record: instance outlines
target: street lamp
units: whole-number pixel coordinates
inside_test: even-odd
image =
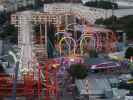
[[[112,24],[114,25],[115,18],[114,17],[114,8],[115,10],[114,0],[113,0],[112,9]]]
[[[16,100],[16,89],[18,76],[19,64],[19,62],[15,54],[11,51],[9,51],[9,56],[10,54],[13,58],[15,62],[15,66],[16,64],[15,69],[15,79],[13,83],[13,91],[12,100]]]

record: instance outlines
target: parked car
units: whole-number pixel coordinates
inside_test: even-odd
[[[130,74],[121,74],[123,75],[119,76],[119,80],[122,81],[127,81],[131,79],[132,79],[132,75]]]

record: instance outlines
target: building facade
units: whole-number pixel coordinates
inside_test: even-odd
[[[34,6],[35,4],[35,0],[0,0],[0,4],[3,8],[5,11],[10,12],[16,11],[22,8],[29,7],[30,6]]]

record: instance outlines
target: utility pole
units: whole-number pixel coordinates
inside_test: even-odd
[[[12,100],[16,100],[17,85],[18,76],[19,66],[19,62],[17,60],[15,68],[15,79],[13,85],[13,91]]]
[[[15,78],[13,82],[13,86],[12,99],[10,100],[16,100],[17,86],[18,75],[19,67],[19,60],[18,60],[16,55],[11,51],[9,51],[9,56],[10,54],[13,58],[15,63],[15,73],[14,71],[15,75]]]
[[[114,26],[114,4],[112,6],[112,23]],[[113,4],[114,2],[114,0],[112,0]]]
[[[47,37],[47,26],[48,22],[46,20],[45,22],[45,44],[46,54],[47,52],[47,42],[48,44]]]

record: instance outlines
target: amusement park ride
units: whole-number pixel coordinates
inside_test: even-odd
[[[101,31],[97,30],[88,24],[90,23],[80,16],[77,17],[81,18],[79,19],[82,23],[80,24],[76,23],[77,24],[68,23],[69,17],[69,16],[73,16],[74,20],[77,16],[73,11],[67,12],[69,11],[63,10],[60,11],[54,11],[53,13],[47,12],[35,12],[29,11],[18,13],[12,15],[12,24],[14,24],[17,28],[18,26],[18,46],[20,50],[18,54],[19,58],[19,77],[18,81],[21,82],[17,84],[17,89],[16,87],[17,92],[17,96],[19,96],[18,93],[23,93],[19,95],[27,96],[27,100],[31,100],[31,96],[35,96],[37,89],[37,94],[38,100],[42,98],[45,98],[45,100],[60,100],[60,85],[59,85],[62,81],[59,77],[64,75],[65,71],[69,68],[70,64],[75,63],[82,63],[84,62],[82,58],[84,56],[85,52],[85,48],[97,49],[96,50],[97,52],[101,52],[105,51],[106,53],[115,51],[115,49],[114,45],[117,41],[115,34],[110,30],[105,30],[105,29]],[[55,42],[56,48],[52,48],[55,50],[56,49],[59,53],[57,58],[49,59],[47,53],[47,48],[50,41],[48,41],[47,32],[47,25],[52,23],[57,29],[56,35],[57,41]],[[33,26],[39,24],[40,24],[40,34],[38,39],[40,39],[38,43],[39,44],[33,44],[38,40],[33,38],[37,38],[33,35]],[[2,89],[5,89],[4,88],[1,84],[4,84],[3,83],[0,79],[0,92],[0,96],[4,95]],[[5,84],[9,85],[10,91],[11,93],[12,91],[12,83],[10,83],[11,78],[10,80],[5,80],[8,82]],[[41,27],[42,23],[45,27],[45,35],[43,36]],[[81,32],[80,38],[79,38],[75,35],[77,30]],[[73,29],[74,33],[69,32],[70,28],[69,25],[73,25],[72,31]],[[62,20],[65,22],[64,28],[62,31]],[[75,23],[75,21],[75,20],[71,22]],[[19,85],[20,87],[22,89],[19,89]],[[11,96],[11,94],[8,95]]]

